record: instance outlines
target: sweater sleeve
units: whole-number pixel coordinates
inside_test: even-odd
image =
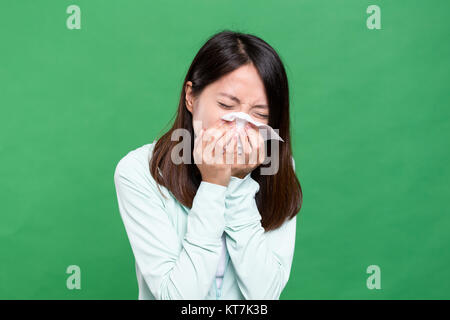
[[[222,246],[221,237],[224,230],[225,193],[227,187],[202,181],[194,198],[192,207],[188,215],[186,235],[181,239],[170,220],[162,197],[157,189],[156,182],[149,173],[145,174],[146,167],[134,157],[128,155],[120,160],[115,170],[114,179],[120,214],[124,224],[136,262],[150,290],[157,300],[178,299],[204,299],[214,280],[216,269],[219,262]]]
[[[256,204],[255,195],[259,190],[259,185],[249,174],[242,179],[232,176],[226,193],[225,230],[227,237],[227,249],[236,271],[238,285],[243,295],[246,300],[265,299],[278,300],[289,278],[294,253],[296,233],[296,216],[290,220],[286,220],[282,226],[277,229],[266,232],[261,224],[261,217]]]

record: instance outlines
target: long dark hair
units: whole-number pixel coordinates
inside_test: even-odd
[[[173,164],[170,156],[173,147],[180,142],[171,140],[172,132],[176,129],[186,129],[194,137],[192,114],[187,110],[185,102],[185,90],[187,80],[192,82],[192,96],[197,97],[205,87],[225,75],[246,64],[253,64],[258,71],[264,85],[269,107],[269,126],[279,129],[279,134],[284,141],[279,144],[279,167],[277,173],[272,175],[260,175],[260,166],[252,171],[251,177],[261,185],[259,191],[255,196],[257,206],[262,218],[262,225],[266,232],[280,227],[287,219],[291,219],[300,211],[302,204],[302,189],[293,169],[290,133],[289,98],[289,92],[287,76],[281,59],[272,47],[263,40],[253,35],[225,30],[210,37],[195,56],[183,82],[177,113],[172,128],[160,137],[154,146],[153,153],[150,163],[150,173],[157,183],[167,188],[178,201],[186,207],[191,208],[194,197],[201,182],[201,175],[199,169],[193,161],[189,163]],[[192,137],[191,146],[191,160],[194,142]],[[270,139],[266,146],[270,151]]]

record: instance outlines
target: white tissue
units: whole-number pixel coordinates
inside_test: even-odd
[[[236,128],[241,131],[247,123],[250,122],[257,127],[265,129],[266,130],[259,130],[264,140],[274,139],[277,140],[284,141],[270,126],[260,122],[253,120],[249,114],[242,112],[232,112],[228,113],[220,118],[227,121],[232,121],[236,120]],[[242,154],[242,143],[239,137],[238,142],[238,154]]]

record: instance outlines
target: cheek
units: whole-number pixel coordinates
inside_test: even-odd
[[[199,110],[201,112],[197,112],[194,117],[194,123],[195,132],[199,132],[202,129],[207,129],[214,125],[215,121],[217,121],[215,117],[210,113],[201,111]]]
[[[213,126],[220,120],[222,116],[226,114],[227,112],[213,105],[210,105],[208,109],[203,112],[201,117],[203,128],[207,129]]]
[[[257,121],[266,125],[270,124],[269,123],[268,118],[257,117],[253,117],[253,119]]]

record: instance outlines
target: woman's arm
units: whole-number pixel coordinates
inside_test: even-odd
[[[261,224],[261,217],[256,204],[255,195],[259,189],[259,185],[249,174],[243,179],[232,176],[226,193],[225,230],[227,237],[227,248],[237,274],[238,285],[245,299],[278,299],[289,278],[294,253],[296,233],[296,216],[286,222],[278,229],[265,232]]]
[[[115,171],[114,178],[120,213],[138,266],[150,290],[157,300],[174,299],[204,299],[214,280],[216,270],[219,262],[222,245],[221,239],[224,229],[224,223],[225,197],[226,187],[206,182],[201,182],[188,215],[187,230],[184,239],[180,239],[174,227],[170,221],[155,181],[150,174],[144,175],[145,170],[144,165],[131,155],[127,155],[118,164]]]

